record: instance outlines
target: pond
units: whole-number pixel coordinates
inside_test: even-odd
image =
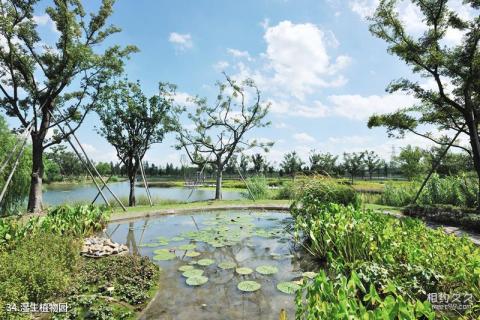
[[[132,253],[150,256],[162,269],[159,290],[156,297],[144,313],[141,319],[189,320],[196,319],[221,320],[232,319],[278,319],[281,309],[286,310],[289,319],[294,319],[295,314],[293,289],[298,288],[299,281],[303,281],[303,276],[312,276],[308,261],[301,256],[292,239],[288,230],[292,220],[289,214],[280,212],[227,211],[229,212],[198,213],[193,215],[169,215],[154,219],[110,224],[106,232],[113,240],[127,245]],[[241,290],[255,290],[250,292]]]
[[[92,183],[90,184],[58,184],[46,185],[43,195],[45,203],[52,206],[72,202],[81,202],[85,201],[89,202],[94,199],[98,192],[95,185]],[[157,198],[165,200],[188,201],[195,201],[208,200],[214,198],[215,189],[193,189],[189,188],[175,187],[168,188],[164,187],[151,187],[150,190],[153,198]],[[129,191],[129,181],[109,183],[107,184],[118,197],[128,197]],[[233,191],[223,190],[223,198],[226,200],[242,199],[241,193],[237,191]],[[136,188],[136,197],[146,196],[145,188],[138,186]],[[113,196],[109,193],[107,189],[104,189],[104,193],[108,200],[113,200]],[[103,199],[100,195],[95,203],[103,203]]]

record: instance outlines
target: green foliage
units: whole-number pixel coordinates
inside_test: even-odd
[[[0,204],[0,217],[8,215],[15,212],[23,202],[28,193],[31,163],[31,149],[27,146],[22,156],[5,195],[3,200]],[[10,132],[5,121],[1,115],[0,118],[0,165],[12,154],[15,142],[19,144],[15,152],[18,152],[22,143],[17,136]],[[1,173],[0,171],[0,190],[2,190],[13,167],[15,160],[16,153],[9,163]]]
[[[28,236],[39,232],[43,232],[60,235],[65,235],[82,236],[89,235],[104,228],[108,220],[109,212],[102,207],[86,205],[74,207],[66,205],[57,207],[49,211],[45,217],[33,217],[26,221],[22,222],[16,218],[8,218],[0,219],[0,247],[6,246],[11,247],[22,241],[22,239]]]
[[[347,205],[352,205],[355,207],[360,207],[360,197],[357,193],[351,186],[339,184],[333,179],[321,177],[310,177],[307,179],[299,179],[295,182],[294,189],[294,201],[292,205],[293,210],[292,213],[295,217],[298,213],[302,215],[316,216],[318,209],[329,203],[337,203]],[[301,206],[302,210],[299,209]]]
[[[0,318],[3,318],[6,303],[34,302],[43,303],[64,295],[72,284],[74,276],[77,271],[79,258],[79,242],[70,236],[51,234],[47,232],[40,232],[23,238],[13,249],[8,251],[0,249],[0,294]]]
[[[419,197],[417,203],[423,205],[433,205],[438,204],[451,205],[460,207],[473,208],[478,205],[477,200],[478,184],[476,179],[465,174],[457,176],[449,176],[442,178],[437,174],[433,174],[428,181]],[[411,204],[414,199],[416,194],[420,187],[420,183],[416,182],[408,185],[397,185],[387,183],[385,187],[384,192],[381,196],[380,201],[381,204],[395,206],[405,206]]]
[[[358,153],[352,152],[354,153],[344,153],[344,159],[343,166],[346,172],[351,176],[352,182],[353,184],[353,178],[363,173],[364,167],[364,160],[365,154],[363,153]]]
[[[248,199],[258,200],[261,199],[267,199],[271,197],[271,193],[269,187],[267,179],[263,176],[255,176],[247,179],[246,181],[248,188],[248,190],[242,192],[242,196]]]
[[[316,153],[313,149],[309,156],[310,170],[318,174],[327,175],[333,175],[339,172],[336,163],[338,156],[334,156],[329,153]]]
[[[284,157],[280,164],[280,166],[284,173],[290,175],[295,175],[296,173],[301,171],[304,164],[304,163],[295,151],[294,151],[284,155]]]
[[[323,270],[316,278],[296,294],[296,319],[308,320],[325,319],[414,319],[422,318],[425,319],[435,319],[435,314],[429,302],[422,302],[419,300],[408,301],[398,294],[391,284],[382,292],[378,292],[372,284],[366,289],[359,279],[355,272],[349,278],[342,275],[333,280],[329,279]]]
[[[65,178],[84,176],[88,174],[82,162],[77,155],[73,151],[69,151],[65,145],[59,145],[51,148],[49,152],[45,153],[44,162],[45,170],[45,174],[47,182],[57,181],[61,181],[67,179]]]
[[[285,181],[280,187],[276,193],[275,198],[276,199],[294,199],[295,192],[294,183],[293,181]]]
[[[406,147],[401,149],[400,153],[394,160],[400,169],[401,173],[410,180],[412,180],[427,170],[423,162],[425,153],[421,148],[409,145]]]
[[[442,229],[435,230],[429,228],[419,220],[409,218],[399,219],[371,210],[360,210],[335,204],[320,206],[314,200],[313,203],[293,208],[297,238],[303,238],[305,247],[313,256],[327,261],[331,273],[352,276],[356,274],[365,288],[378,293],[380,301],[387,301],[387,297],[395,287],[395,298],[399,303],[414,306],[418,305],[417,300],[424,301],[431,292],[459,293],[466,292],[471,293],[477,302],[480,298],[480,250],[468,239],[446,234]],[[356,312],[370,307],[363,296],[363,303],[356,294],[346,300]],[[314,296],[314,301],[325,299],[324,295],[333,290],[320,283],[310,294]],[[308,308],[305,314],[315,311],[315,306],[307,304]],[[468,311],[472,315],[479,310],[472,308]],[[339,297],[346,295],[339,293]]]

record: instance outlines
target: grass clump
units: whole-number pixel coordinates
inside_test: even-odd
[[[267,179],[262,176],[255,176],[247,179],[246,184],[248,188],[247,190],[241,193],[244,198],[252,200],[267,199],[271,198],[271,193],[269,189],[269,185]]]

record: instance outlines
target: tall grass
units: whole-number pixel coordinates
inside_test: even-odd
[[[417,201],[418,204],[427,205],[431,205],[440,204],[471,208],[478,206],[477,198],[478,186],[476,179],[467,175],[440,177],[434,173],[425,186]],[[417,181],[409,185],[401,185],[387,184],[380,199],[380,204],[395,206],[405,206],[412,203],[416,194],[420,187],[420,182]]]
[[[253,177],[249,177],[246,182],[248,189],[240,194],[245,198],[253,200],[266,199],[271,198],[271,190],[270,192],[267,179],[263,176],[255,176]]]

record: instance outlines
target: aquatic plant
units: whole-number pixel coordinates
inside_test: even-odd
[[[282,292],[288,294],[293,294],[302,287],[298,284],[294,282],[281,282],[276,285],[277,289]]]
[[[218,267],[224,270],[236,268],[236,264],[233,262],[222,262],[218,264]]]
[[[235,269],[236,273],[240,274],[241,275],[248,275],[252,273],[254,271],[250,268],[246,267],[240,267]]]
[[[169,252],[169,250],[167,249],[157,249],[159,250],[155,250],[154,253],[153,259],[159,261],[165,261],[174,259],[176,257],[175,253]]]
[[[259,282],[251,281],[241,281],[237,286],[238,289],[245,292],[253,292],[258,290],[261,288],[261,284],[257,283]]]
[[[192,276],[187,278],[185,283],[191,286],[197,286],[205,284],[207,281],[208,283],[208,278],[204,276],[200,275],[196,276]]]
[[[212,265],[215,261],[211,259],[201,259],[197,261],[197,264],[201,266],[207,266]]]
[[[205,271],[198,269],[191,269],[182,273],[183,276],[187,278],[196,276],[200,276],[204,274],[202,273]]]
[[[264,275],[270,275],[274,274],[278,272],[278,268],[274,266],[268,265],[263,265],[258,267],[254,270],[257,272]]]

